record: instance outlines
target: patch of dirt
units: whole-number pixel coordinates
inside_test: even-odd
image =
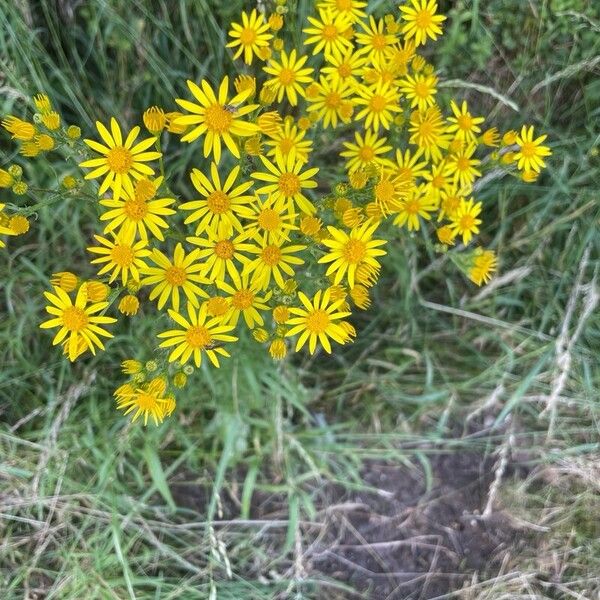
[[[318,512],[313,526],[303,526],[301,565],[303,573],[313,578],[336,580],[356,591],[356,597],[372,600],[428,600],[460,589],[476,575],[479,581],[499,575],[504,558],[517,555],[531,543],[530,535],[515,526],[514,520],[497,508],[488,516],[483,516],[494,475],[495,460],[479,453],[456,450],[430,455],[428,477],[423,466],[408,466],[372,461],[365,465],[362,479],[367,491],[349,491],[345,486],[328,484],[315,490],[313,499]],[[287,499],[278,495],[255,492],[252,503],[252,519],[286,519]],[[199,486],[174,484],[173,493],[177,504],[205,513],[209,495]],[[239,505],[234,494],[224,495],[221,518],[234,519],[239,516]],[[350,598],[349,594],[324,585],[318,596],[320,600],[340,600]],[[286,528],[281,528],[281,548]],[[291,553],[290,564],[299,560]],[[514,473],[514,467],[510,466],[505,474]]]

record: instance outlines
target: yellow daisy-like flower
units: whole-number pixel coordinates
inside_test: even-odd
[[[12,115],[7,115],[1,122],[2,127],[7,131],[12,134],[12,138],[22,141],[28,141],[33,139],[36,133],[36,129],[34,125],[26,121],[20,119]]]
[[[430,221],[432,217],[432,213],[438,208],[438,202],[431,194],[427,193],[425,186],[421,186],[418,190],[414,190],[412,194],[407,199],[400,202],[397,210],[397,214],[393,222],[396,226],[401,227],[406,226],[409,231],[418,231],[421,225],[420,218]]]
[[[233,286],[223,281],[217,282],[217,287],[229,295],[230,310],[223,322],[236,326],[241,315],[249,329],[253,329],[256,325],[263,326],[264,320],[258,311],[264,311],[269,310],[267,303],[273,293],[269,292],[263,297],[259,296],[259,288],[254,284],[249,282],[249,275],[245,273],[242,277],[235,280]]]
[[[99,235],[94,235],[95,240],[102,246],[88,247],[87,251],[101,256],[90,261],[93,265],[106,263],[98,272],[99,276],[111,272],[109,282],[112,283],[120,273],[122,284],[126,285],[130,276],[138,282],[140,278],[140,269],[147,266],[143,259],[150,255],[147,239],[142,239],[134,243],[132,232],[124,232],[114,236],[114,242]]]
[[[317,8],[332,12],[335,16],[342,15],[346,17],[350,23],[354,23],[367,16],[363,9],[367,6],[367,3],[359,0],[322,0],[317,4]]]
[[[448,133],[454,133],[458,139],[468,142],[475,142],[478,134],[481,133],[481,128],[478,126],[486,120],[482,117],[474,117],[469,113],[467,102],[464,100],[460,108],[454,100],[451,100],[451,108],[454,116],[447,119],[450,124],[447,128]]]
[[[158,334],[158,337],[165,340],[158,345],[162,348],[170,348],[175,346],[169,355],[169,362],[179,361],[185,365],[193,355],[195,366],[200,367],[204,352],[216,368],[220,366],[218,356],[230,357],[230,353],[221,346],[221,342],[235,342],[238,338],[227,333],[234,329],[234,325],[223,325],[221,317],[208,318],[206,302],[198,310],[188,303],[188,320],[176,311],[169,309],[169,316],[182,328],[169,330]]]
[[[240,106],[252,94],[251,90],[246,89],[236,94],[232,99],[228,100],[229,90],[229,77],[225,76],[220,84],[217,96],[208,81],[203,79],[199,86],[192,81],[187,81],[188,87],[198,104],[184,99],[176,99],[177,104],[192,114],[179,117],[174,120],[175,125],[194,126],[192,130],[185,134],[180,141],[191,142],[204,135],[203,152],[205,158],[212,153],[216,162],[220,163],[222,144],[223,142],[236,159],[241,157],[238,145],[233,136],[248,137],[257,133],[259,129],[256,124],[247,122],[239,118],[254,111],[259,106],[255,104]]]
[[[150,300],[158,299],[157,305],[159,310],[163,308],[169,299],[174,310],[179,311],[180,303],[180,289],[185,294],[187,301],[195,307],[199,306],[198,296],[208,297],[208,294],[197,283],[208,285],[210,281],[200,273],[206,268],[199,260],[199,250],[195,249],[186,255],[181,243],[178,243],[174,251],[173,260],[169,259],[166,255],[156,248],[153,249],[150,258],[156,266],[145,266],[140,269],[142,275],[141,284],[154,286],[149,296]]]
[[[442,35],[442,31],[440,24],[446,20],[445,16],[436,14],[438,7],[436,0],[411,0],[412,6],[399,6],[402,13],[402,18],[406,22],[403,27],[402,32],[407,40],[414,39],[416,45],[419,46],[425,44],[428,37],[435,41],[438,36]]]
[[[245,225],[245,231],[249,238],[253,238],[259,241],[265,240],[269,242],[277,243],[283,240],[289,239],[289,233],[299,228],[293,223],[298,215],[289,213],[287,203],[283,198],[276,199],[272,196],[269,196],[263,200],[257,197],[255,203],[250,207],[249,212],[244,214],[244,218],[250,222]]]
[[[481,177],[482,173],[477,168],[481,163],[481,161],[472,157],[477,148],[476,144],[470,144],[468,147],[455,154],[451,154],[445,161],[445,174],[452,176],[454,183],[458,184],[463,188],[470,188],[478,177]]]
[[[397,74],[400,77],[407,75],[408,71],[408,67],[415,55],[415,43],[406,39],[402,45],[398,44],[387,49],[385,56],[390,66]]]
[[[355,90],[358,95],[354,100],[356,104],[365,107],[356,114],[356,120],[366,119],[364,125],[366,129],[372,128],[375,132],[379,131],[380,127],[389,130],[394,114],[403,112],[398,104],[399,98],[399,94],[396,88],[387,83],[380,82],[372,86],[358,86]]]
[[[95,158],[81,162],[79,166],[94,169],[85,175],[85,179],[94,179],[100,177],[104,177],[97,194],[102,195],[111,187],[115,201],[121,198],[123,188],[132,196],[134,192],[134,181],[154,174],[154,170],[145,163],[161,158],[161,153],[147,150],[157,141],[154,136],[135,143],[141,130],[139,126],[135,126],[124,140],[119,124],[113,116],[110,122],[110,131],[100,122],[96,121],[96,127],[101,138],[105,145],[90,139],[84,139],[85,143],[94,151],[102,155],[100,158]]]
[[[253,9],[249,16],[244,10],[241,15],[242,23],[232,23],[229,35],[233,40],[225,46],[232,48],[238,47],[234,55],[235,60],[243,53],[244,55],[244,62],[249,65],[251,64],[254,56],[260,57],[260,49],[269,46],[269,41],[274,37],[269,31],[269,25],[265,20],[264,15]]]
[[[400,90],[411,103],[411,108],[416,108],[423,110],[435,104],[435,96],[437,93],[437,88],[438,78],[433,74],[415,74],[414,78],[408,74],[399,84]]]
[[[306,132],[298,128],[294,123],[293,118],[286,118],[283,126],[278,129],[265,144],[270,148],[266,155],[277,159],[279,157],[283,163],[290,155],[294,162],[299,161],[303,163],[308,162],[308,157],[312,150],[313,141],[309,140],[305,140]]]
[[[423,176],[425,183],[423,187],[423,193],[438,201],[439,199],[441,191],[443,190],[453,182],[451,175],[446,173],[445,161],[437,165],[433,165],[430,171],[426,172]]]
[[[284,288],[285,284],[283,274],[286,274],[289,278],[294,278],[294,268],[290,265],[296,265],[305,264],[303,260],[293,254],[299,252],[307,247],[303,245],[295,245],[285,246],[281,243],[269,243],[263,240],[262,243],[253,246],[250,252],[258,256],[247,264],[242,274],[252,274],[252,282],[258,289],[263,290],[267,288],[273,279],[280,288]]]
[[[373,189],[374,199],[381,211],[381,215],[387,215],[398,207],[400,201],[407,198],[411,188],[411,181],[404,176],[398,175],[395,171],[387,169],[382,169],[378,180]]]
[[[495,252],[478,248],[473,254],[470,268],[468,272],[468,276],[476,285],[480,286],[490,281],[497,268],[497,258]]]
[[[340,156],[347,158],[346,167],[349,173],[365,168],[371,164],[377,164],[381,165],[387,163],[381,156],[392,150],[392,146],[386,144],[387,138],[378,136],[377,133],[367,130],[364,136],[358,131],[355,132],[355,143],[345,142],[343,144],[346,150],[340,153]]]
[[[352,314],[344,311],[340,308],[345,302],[344,298],[332,301],[331,290],[318,290],[311,301],[302,291],[297,294],[303,306],[302,308],[291,307],[289,312],[298,316],[291,318],[287,323],[293,327],[286,334],[286,338],[300,333],[295,350],[299,351],[308,340],[310,353],[314,354],[318,341],[327,353],[331,353],[331,346],[329,338],[340,344],[344,344],[347,337],[343,328],[336,322]]]
[[[547,139],[547,134],[534,139],[534,127],[523,126],[520,135],[517,136],[516,143],[519,147],[519,151],[515,153],[514,158],[519,170],[526,172],[532,172],[539,173],[546,165],[543,158],[551,155],[552,153],[549,147],[540,145]]]
[[[44,292],[45,297],[51,303],[45,309],[53,318],[40,324],[40,328],[45,329],[60,327],[51,344],[56,345],[66,340],[65,348],[71,361],[75,360],[82,351],[82,347],[88,349],[95,355],[96,347],[104,351],[104,345],[98,336],[110,338],[112,334],[99,326],[116,322],[115,318],[104,316],[96,314],[105,309],[110,304],[106,302],[100,302],[87,305],[87,295],[84,288],[80,288],[74,303],[66,292],[59,287],[53,287],[53,292]]]
[[[313,56],[323,51],[326,57],[336,51],[340,52],[352,46],[351,41],[346,37],[345,33],[351,26],[351,22],[347,15],[337,12],[319,9],[319,16],[320,20],[309,16],[307,18],[312,27],[306,28],[302,31],[310,36],[305,39],[305,45],[310,45],[315,44],[313,51]]]
[[[409,131],[411,135],[409,142],[419,147],[427,160],[431,160],[436,163],[442,160],[442,154],[441,150],[448,148],[449,142],[441,112],[437,106],[432,106],[425,110],[418,110],[412,113],[410,120]]]
[[[364,20],[360,24],[362,31],[356,34],[356,44],[362,47],[358,51],[359,54],[367,54],[371,60],[385,57],[385,52],[397,42],[396,37],[386,32],[384,19],[379,19],[377,22],[374,17],[370,15],[368,23]]]
[[[99,216],[101,221],[110,221],[104,229],[104,234],[116,229],[117,232],[126,231],[132,231],[134,236],[139,232],[141,239],[148,239],[148,229],[159,241],[164,241],[164,236],[161,229],[168,229],[169,225],[162,217],[175,214],[176,211],[168,207],[176,202],[174,198],[160,198],[152,201],[163,181],[163,177],[159,177],[154,181],[144,178],[139,180],[136,184],[133,196],[124,189],[124,197],[119,199],[106,199],[100,200],[100,204],[111,209]]]
[[[403,177],[409,181],[414,182],[417,178],[424,177],[427,171],[428,163],[427,161],[423,161],[419,162],[423,156],[423,152],[420,148],[413,154],[408,148],[403,154],[401,150],[397,149],[396,152],[396,160],[393,166],[399,176]]]
[[[196,227],[196,235],[200,234],[209,228],[217,228],[222,221],[239,231],[243,231],[243,227],[237,216],[244,211],[244,206],[253,200],[253,196],[245,193],[252,187],[252,181],[243,182],[234,187],[240,172],[240,166],[235,166],[222,184],[216,163],[213,162],[210,167],[212,182],[198,169],[193,169],[190,178],[197,191],[202,195],[202,199],[185,202],[178,207],[183,210],[193,211],[185,220],[185,224],[193,223],[199,221]]]
[[[440,194],[440,208],[438,218],[438,222],[442,220],[446,217],[450,219],[454,216],[460,205],[461,198],[463,198],[470,193],[470,188],[459,188],[455,185],[451,185],[442,190]]]
[[[340,83],[353,87],[358,84],[361,72],[363,68],[368,61],[368,57],[358,54],[352,47],[339,52],[337,51],[325,57],[328,66],[322,67],[320,71],[331,83],[336,84]]]
[[[297,53],[294,48],[288,55],[285,50],[282,50],[280,59],[281,63],[271,58],[267,66],[263,67],[263,71],[273,77],[266,81],[265,86],[273,90],[277,95],[277,101],[281,103],[285,95],[292,106],[298,105],[298,95],[304,98],[305,94],[302,84],[310,83],[312,79],[310,75],[313,71],[313,67],[307,67],[303,68],[308,59],[307,55],[297,58]]]
[[[478,234],[480,230],[478,226],[483,222],[477,218],[482,209],[482,202],[473,203],[475,199],[471,198],[467,201],[462,197],[459,206],[454,215],[450,217],[451,222],[450,225],[454,234],[462,236],[463,244],[468,244],[474,234]]]
[[[154,380],[147,384],[143,384],[140,388],[133,388],[132,386],[119,388],[115,393],[117,400],[117,410],[124,410],[123,416],[135,411],[130,422],[135,422],[139,417],[143,415],[145,427],[147,424],[149,416],[151,416],[156,426],[163,422],[165,415],[165,408],[168,404],[168,400],[165,396],[165,392],[164,385],[157,385]]]
[[[257,190],[258,194],[271,194],[275,200],[282,198],[288,202],[288,212],[293,213],[294,202],[303,213],[314,214],[317,208],[301,193],[305,189],[317,188],[317,182],[311,179],[320,170],[316,167],[302,171],[303,163],[299,161],[294,161],[292,156],[288,155],[287,159],[277,158],[275,164],[264,156],[260,157],[268,172],[255,172],[251,174],[252,177],[267,184]]]
[[[315,113],[319,120],[321,120],[325,129],[331,125],[333,128],[337,127],[338,119],[345,123],[348,123],[352,114],[352,103],[348,98],[353,94],[353,90],[341,81],[331,82],[322,76],[320,82],[317,86],[318,93],[313,97],[308,98],[309,104],[307,109],[308,113]]]
[[[210,282],[218,282],[224,279],[226,271],[234,281],[239,280],[238,265],[246,265],[251,259],[240,253],[249,251],[254,247],[245,241],[249,238],[249,234],[246,230],[236,236],[232,236],[232,230],[227,223],[220,223],[218,227],[212,227],[207,229],[204,237],[193,236],[186,238],[188,242],[199,247],[198,254],[198,259],[204,259],[203,270]]]
[[[368,219],[365,223],[347,233],[332,226],[327,226],[331,238],[322,240],[323,244],[329,248],[329,252],[323,257],[319,259],[318,263],[331,263],[326,271],[327,276],[334,275],[333,284],[338,285],[346,277],[350,288],[354,287],[357,268],[363,264],[379,267],[379,263],[375,257],[386,255],[385,251],[378,247],[387,244],[387,240],[371,239],[379,224]]]

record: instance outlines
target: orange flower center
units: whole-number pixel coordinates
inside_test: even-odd
[[[282,193],[287,197],[293,196],[300,192],[301,186],[299,177],[293,173],[283,173],[279,179],[279,188]]]
[[[371,98],[370,103],[370,107],[373,112],[379,112],[384,111],[387,105],[387,101],[384,96],[380,94],[376,94]]]
[[[279,74],[279,79],[281,84],[285,86],[291,85],[295,81],[296,77],[296,73],[292,69],[288,68],[283,68]]]
[[[362,261],[366,254],[366,244],[362,240],[354,239],[349,239],[346,243],[343,249],[344,258],[345,258],[347,262],[356,264]]]
[[[525,142],[521,147],[521,154],[526,158],[531,158],[535,156],[536,154],[536,145],[531,142]]]
[[[200,349],[204,348],[210,344],[212,340],[209,330],[205,327],[200,325],[196,325],[189,328],[186,335],[186,341],[188,345],[195,349]]]
[[[186,272],[182,267],[172,266],[165,270],[165,279],[170,285],[175,287],[183,285],[187,278]]]
[[[142,220],[146,216],[148,212],[148,208],[146,202],[141,200],[127,200],[124,205],[124,212],[131,220],[138,221]]]
[[[432,15],[428,10],[424,9],[424,10],[419,11],[416,15],[415,23],[418,28],[425,29],[429,28],[432,23]]]
[[[466,171],[470,170],[471,164],[469,159],[465,157],[459,157],[456,162],[456,166],[457,170],[462,171]]]
[[[209,209],[212,213],[219,214],[225,213],[230,209],[231,203],[228,195],[220,190],[214,190],[207,198],[207,205]]]
[[[275,210],[271,209],[263,209],[259,215],[257,220],[260,227],[265,230],[272,231],[276,230],[281,224],[281,219],[279,215]]]
[[[457,118],[457,123],[459,128],[464,131],[470,131],[473,126],[473,122],[472,118],[470,114],[463,114]]]
[[[430,86],[425,82],[418,82],[415,86],[415,95],[423,99],[427,98],[430,94]]]
[[[377,200],[383,203],[389,203],[393,201],[396,192],[395,187],[391,181],[387,179],[384,179],[377,184],[375,188],[375,196]]]
[[[236,292],[231,300],[232,304],[236,309],[243,310],[248,308],[252,306],[254,299],[254,293],[247,289],[243,289]]]
[[[338,73],[342,78],[346,78],[351,76],[352,74],[352,69],[351,65],[347,62],[342,62],[338,67]]]
[[[337,28],[334,24],[330,24],[323,27],[322,34],[323,39],[327,41],[333,41],[338,37],[339,33]]]
[[[371,42],[373,49],[377,51],[380,51],[386,48],[387,44],[387,40],[385,35],[381,33],[376,33],[378,34],[373,35]]]
[[[306,320],[306,329],[312,333],[317,334],[325,332],[331,321],[329,316],[327,312],[323,310],[319,309],[311,312],[307,315]]]
[[[133,157],[130,151],[126,148],[122,146],[116,146],[109,151],[106,157],[108,165],[113,172],[120,174],[127,173],[130,169],[133,163]]]
[[[373,160],[375,156],[375,152],[373,148],[369,146],[364,146],[360,149],[359,154],[359,156],[363,162],[369,162]]]
[[[420,203],[418,199],[413,199],[411,200],[410,200],[405,203],[404,208],[405,212],[412,215],[416,215],[419,213],[420,207]]]
[[[157,398],[153,395],[148,392],[141,391],[143,392],[138,392],[135,398],[135,405],[143,411],[152,411],[158,408]]]
[[[245,27],[241,32],[240,36],[240,40],[243,45],[252,45],[255,41],[257,37],[256,31],[249,27]]]
[[[136,200],[142,201],[146,201],[152,199],[155,195],[157,190],[155,184],[148,179],[144,178],[138,181],[135,186],[135,196]]]
[[[220,104],[217,103],[210,106],[205,109],[205,123],[208,129],[213,132],[219,134],[225,133],[230,129],[233,119],[233,114],[227,110]]]
[[[282,154],[287,155],[293,149],[295,145],[295,141],[291,138],[282,138],[279,142],[279,147],[282,153]]]
[[[442,175],[438,175],[434,177],[433,176],[431,183],[432,187],[435,188],[439,189],[445,186],[446,182],[446,178]]]
[[[65,309],[62,314],[62,321],[65,328],[70,331],[79,331],[83,329],[87,326],[89,321],[88,317],[83,309],[75,306],[72,306]]]
[[[348,11],[352,9],[353,7],[353,0],[336,0],[336,6],[339,11]]]
[[[218,240],[214,247],[214,253],[220,258],[224,260],[230,260],[234,255],[235,248],[233,243],[229,240]]]
[[[111,255],[112,261],[116,264],[121,267],[129,267],[133,262],[134,257],[134,253],[131,247],[127,245],[115,245],[111,251]]]
[[[462,230],[470,230],[474,225],[474,219],[471,215],[467,214],[461,217],[460,222],[460,226]]]
[[[263,249],[261,254],[261,258],[264,263],[269,266],[274,266],[278,264],[281,259],[281,249],[276,245],[269,245]]]
[[[326,106],[332,109],[336,109],[340,106],[342,99],[341,95],[337,92],[331,92],[325,96],[324,102]]]

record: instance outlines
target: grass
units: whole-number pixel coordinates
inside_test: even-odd
[[[474,289],[443,259],[427,256],[419,236],[397,236],[371,310],[357,317],[358,342],[329,360],[321,356],[277,364],[252,351],[247,340],[221,370],[202,369],[178,405],[178,417],[157,429],[132,426],[115,412],[111,396],[120,358],[151,351],[139,345],[155,331],[150,314],[121,329],[105,355],[70,366],[36,328],[43,314],[42,291],[51,272],[86,262],[83,250],[95,226],[95,209],[69,199],[38,210],[32,232],[2,252],[0,264],[0,587],[2,598],[353,598],[360,586],[314,568],[311,557],[329,527],[328,499],[371,498],[376,487],[366,475],[384,465],[402,465],[423,478],[426,489],[436,488],[439,456],[477,454],[488,473],[484,505],[518,523],[528,544],[511,550],[499,572],[478,574],[458,595],[462,598],[591,598],[600,591],[597,516],[600,489],[598,422],[600,323],[598,308],[600,83],[598,77],[600,11],[591,0],[557,0],[541,3],[494,0],[487,2],[442,2],[451,9],[447,35],[437,49],[449,93],[464,95],[480,111],[504,125],[532,122],[549,134],[554,153],[546,175],[533,187],[505,177],[480,189],[488,223],[481,239],[498,251],[502,275],[489,289]],[[24,98],[44,89],[69,119],[89,129],[94,119],[116,113],[131,124],[150,103],[170,106],[188,78],[215,77],[235,67],[222,49],[225,27],[243,3],[96,0],[78,5],[45,1],[0,5],[0,113],[22,110]],[[168,168],[183,175],[173,183],[185,195],[187,171],[195,159],[191,148],[172,154]],[[28,177],[39,189],[52,186],[58,175],[50,168],[25,166]],[[15,160],[14,148],[2,137],[0,167]],[[306,13],[309,3],[300,1],[299,14]],[[375,11],[390,3],[372,2]]]

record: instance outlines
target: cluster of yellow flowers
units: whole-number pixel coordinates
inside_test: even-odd
[[[64,189],[75,190],[96,179],[102,233],[88,249],[98,270],[96,279],[84,280],[69,271],[52,275],[53,292],[45,292],[51,318],[40,327],[59,329],[52,343],[61,344],[70,361],[104,346],[101,338],[112,337],[106,326],[117,320],[104,314],[114,303],[122,315],[135,315],[145,299],[167,314],[157,321],[159,346],[153,359],[144,363],[131,359],[122,364],[130,380],[115,391],[118,409],[159,423],[175,409],[174,389],[183,387],[204,356],[217,368],[245,326],[274,359],[284,359],[290,348],[332,351],[332,342],[345,345],[357,335],[349,319],[353,310],[370,307],[370,290],[378,280],[384,249],[399,228],[414,232],[431,226],[437,239],[423,238],[436,252],[447,252],[454,264],[478,286],[489,281],[498,264],[494,251],[468,245],[480,231],[483,204],[473,197],[485,169],[501,168],[528,182],[535,181],[550,151],[530,126],[501,134],[494,126],[483,131],[484,117],[472,115],[467,102],[450,102],[447,117],[438,103],[438,76],[418,49],[441,34],[443,21],[434,0],[411,0],[381,19],[366,15],[367,2],[355,0],[319,0],[303,31],[305,52],[287,46],[285,0],[277,0],[270,15],[253,10],[231,26],[229,47],[244,64],[234,82],[187,81],[190,97],[175,100],[179,110],[168,112],[156,105],[143,112],[144,135],[140,126],[124,132],[116,119],[96,123],[98,138],[81,140],[78,127],[64,127],[46,95],[36,95],[34,124],[9,115],[1,124],[21,145],[21,154],[30,157],[57,148],[73,152],[87,172],[83,181],[70,175],[63,179]],[[165,135],[177,136],[181,143],[198,144],[198,166],[189,175],[197,197],[183,202],[170,190],[161,148]],[[14,166],[0,173],[0,185],[18,193],[21,171]],[[13,234],[26,230],[25,224],[0,212],[0,233]],[[202,168],[200,152],[209,164]]]

